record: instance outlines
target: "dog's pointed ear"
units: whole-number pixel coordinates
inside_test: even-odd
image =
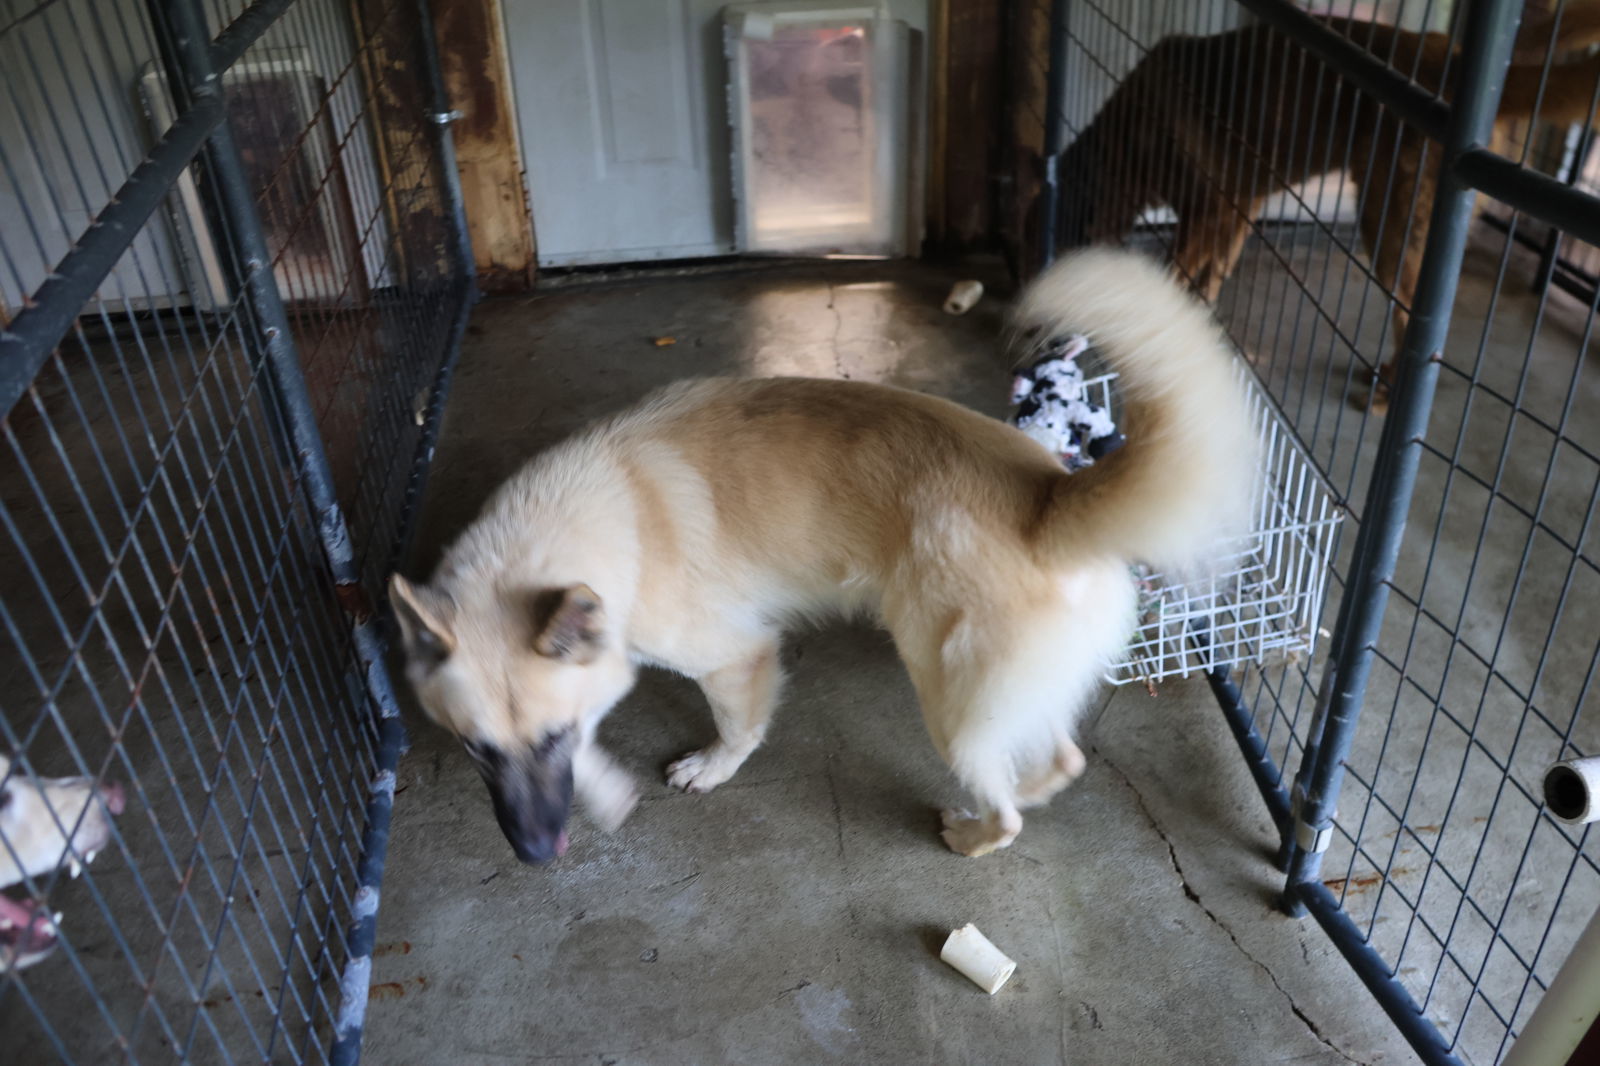
[[[392,575],[389,584],[390,601],[401,629],[404,646],[408,654],[415,662],[432,666],[447,657],[455,648],[455,640],[450,625],[454,612],[454,605],[448,595],[428,587],[414,585],[397,573]]]
[[[600,598],[586,585],[580,584],[569,588],[547,591],[535,599],[535,637],[534,648],[539,654],[557,660],[581,665],[592,661],[599,653],[603,645],[603,613]]]

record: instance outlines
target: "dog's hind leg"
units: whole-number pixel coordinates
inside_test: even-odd
[[[1390,335],[1387,339],[1390,354],[1379,364],[1371,390],[1352,393],[1351,402],[1354,407],[1385,413],[1396,376],[1395,361],[1409,323],[1409,310],[1418,284],[1437,180],[1437,161],[1428,161],[1429,173],[1422,174],[1424,143],[1420,136],[1407,132],[1399,151],[1392,149],[1393,134],[1385,128],[1379,135],[1369,163],[1365,157],[1359,161],[1371,167],[1373,183],[1388,182],[1388,188],[1369,189],[1361,205],[1360,228],[1379,285],[1392,300]]]
[[[943,811],[943,839],[952,850],[974,857],[1008,846],[1022,829],[1021,809],[1044,803],[1083,772],[1085,757],[1071,739],[1071,729],[1098,682],[1103,666],[1118,652],[1133,624],[1136,593],[1121,563],[1085,567],[1069,575],[1041,576],[1040,587],[1007,591],[995,586],[988,604],[969,604],[949,613],[911,612],[888,618],[916,689],[928,730],[943,757],[976,802],[976,813],[958,810]]]
[[[1220,196],[1204,198],[1204,205],[1191,205],[1181,212],[1174,243],[1173,256],[1174,267],[1181,279],[1208,303],[1215,304],[1226,280],[1232,275],[1252,229],[1253,220],[1261,212],[1263,201],[1259,198],[1242,196],[1239,206]]]
[[[1057,727],[1054,751],[1047,763],[1023,777],[1017,789],[1017,805],[1023,809],[1042,806],[1079,777],[1087,764],[1084,754],[1063,729]]]
[[[1054,745],[1047,760],[1017,780],[1015,743],[1010,738],[994,736],[975,738],[959,736],[952,743],[948,762],[978,803],[978,813],[949,808],[941,813],[943,825],[942,838],[953,851],[974,858],[1008,846],[1022,829],[1021,810],[1042,806],[1081,775],[1086,763],[1083,753],[1060,726],[1054,726]]]
[[[914,624],[895,626],[897,645],[916,689],[925,724],[936,748],[976,802],[976,812],[954,808],[941,811],[943,841],[955,852],[974,858],[1008,846],[1021,830],[1013,736],[1007,722],[1028,703],[1028,664],[1008,659],[1000,649],[1006,645],[1006,627],[992,618],[957,610],[940,625],[925,629]]]
[[[958,778],[977,802],[977,813],[961,809],[946,809],[941,812],[942,838],[951,850],[969,857],[978,857],[1009,846],[1021,831],[1023,820],[1020,812],[1012,753],[1005,739],[994,735],[977,738],[958,735],[952,743],[949,761]]]
[[[947,809],[940,812],[943,826],[941,837],[951,850],[968,857],[980,857],[1010,845],[1022,828],[1022,817],[1016,805],[1011,802],[1000,805],[981,807],[978,815],[963,809]]]
[[[708,672],[697,679],[710,704],[719,736],[713,743],[674,762],[668,768],[668,784],[692,792],[707,792],[731,777],[763,739],[782,682],[776,639],[767,639],[754,650],[727,666]]]

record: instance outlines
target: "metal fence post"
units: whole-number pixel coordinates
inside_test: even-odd
[[[1067,41],[1069,24],[1068,0],[1052,0],[1049,25],[1049,43],[1044,130],[1043,164],[1044,170],[1038,224],[1039,229],[1036,272],[1041,273],[1053,263],[1056,255],[1058,215],[1061,194],[1060,181],[1060,161],[1066,146],[1065,102]]]
[[[393,767],[406,737],[385,662],[386,646],[364,589],[349,532],[337,499],[334,480],[290,322],[276,279],[253,193],[229,123],[226,119],[211,132],[203,157],[217,201],[209,206],[220,221],[219,235],[228,252],[223,257],[233,293],[247,304],[258,333],[258,364],[264,372],[287,440],[282,442],[309,507],[337,595],[349,621],[351,636],[377,716],[377,766]],[[380,769],[371,784],[354,907],[354,925],[348,934],[331,1062],[348,1064],[358,1060],[381,879],[394,793],[393,769]],[[172,93],[181,110],[192,100],[224,96],[222,78],[232,50],[214,47],[199,0],[147,0]]]
[[[451,108],[449,96],[444,83],[429,0],[417,0],[415,5],[421,36],[421,46],[430,110],[429,118],[435,127],[440,171],[439,180],[451,218],[451,237],[460,273],[470,287],[475,284],[476,274],[451,127],[463,114]]]
[[[1520,5],[1512,0],[1475,0],[1467,11],[1459,80],[1453,97],[1425,250],[1409,324],[1397,362],[1397,376],[1351,565],[1352,580],[1340,610],[1329,661],[1293,792],[1293,822],[1286,852],[1285,910],[1298,917],[1307,913],[1299,886],[1317,884],[1322,855],[1331,842],[1336,806],[1356,728],[1406,524],[1466,244],[1475,193],[1457,174],[1456,163],[1465,153],[1488,142],[1509,63]]]
[[[429,0],[416,0],[430,104],[430,119],[435,128],[439,155],[440,185],[450,211],[451,235],[461,290],[449,334],[447,355],[435,375],[423,414],[423,424],[403,502],[397,536],[390,553],[395,566],[403,563],[416,527],[415,512],[420,505],[442,421],[444,407],[453,378],[467,324],[478,296],[475,266],[451,125],[462,116],[452,108],[443,79]]]

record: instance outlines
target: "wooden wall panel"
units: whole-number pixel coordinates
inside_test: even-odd
[[[1002,166],[1009,194],[1003,200],[999,222],[1002,241],[1015,269],[1024,276],[1037,261],[1038,214],[1044,179],[1043,163],[1046,101],[1049,63],[1050,0],[1011,0],[1011,26],[1006,48],[1008,77],[1007,91],[1006,158]]]
[[[993,245],[996,235],[997,178],[1003,157],[1004,35],[1007,0],[935,0],[932,127],[930,170],[930,238],[935,245],[955,252]]]
[[[454,138],[465,205],[480,287],[487,292],[520,292],[532,288],[536,267],[535,244],[517,135],[514,100],[499,0],[435,0],[432,4],[445,85],[453,107],[464,115],[454,126]]]

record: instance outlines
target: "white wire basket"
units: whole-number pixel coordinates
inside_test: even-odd
[[[1327,584],[1336,530],[1344,515],[1329,485],[1296,440],[1242,359],[1238,368],[1260,444],[1260,476],[1252,507],[1251,533],[1231,546],[1216,573],[1202,580],[1179,581],[1149,574],[1142,595],[1139,627],[1125,654],[1105,676],[1114,685],[1138,681],[1150,686],[1166,678],[1240,664],[1313,654]],[[1116,411],[1112,374],[1087,381],[1104,405]]]

